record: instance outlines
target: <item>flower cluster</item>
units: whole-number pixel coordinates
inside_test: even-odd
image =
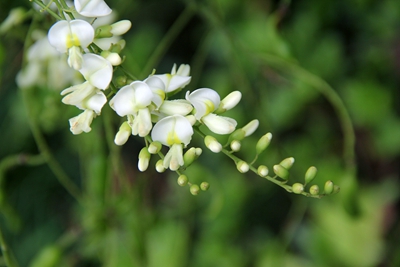
[[[320,197],[325,194],[330,194],[338,191],[338,187],[328,180],[322,195],[316,185],[310,187],[309,192],[305,192],[305,186],[315,178],[317,168],[311,167],[307,173],[304,184],[296,183],[291,186],[286,184],[290,169],[294,162],[294,158],[288,158],[273,166],[275,177],[268,176],[268,168],[264,165],[254,167],[257,158],[268,146],[272,137],[272,133],[267,133],[259,139],[255,148],[256,157],[249,163],[234,155],[240,150],[242,140],[255,132],[259,124],[258,120],[253,120],[243,127],[238,129],[236,119],[220,115],[235,107],[241,99],[242,95],[239,91],[233,91],[222,99],[215,89],[201,88],[186,92],[184,99],[173,98],[191,82],[190,65],[183,64],[178,67],[174,64],[170,73],[160,74],[152,73],[144,80],[133,79],[133,75],[128,75],[132,80],[127,79],[122,82],[113,76],[118,66],[122,64],[120,53],[126,42],[120,37],[131,28],[131,22],[124,20],[112,24],[112,11],[103,0],[75,0],[73,5],[60,10],[58,20],[50,29],[46,40],[37,44],[40,51],[45,49],[44,45],[51,46],[55,49],[46,49],[46,52],[33,54],[53,57],[57,51],[63,55],[64,65],[82,77],[84,81],[67,88],[61,92],[63,103],[75,106],[83,112],[69,120],[71,133],[78,134],[90,132],[93,119],[101,114],[101,110],[107,102],[117,115],[125,119],[116,134],[114,140],[115,144],[120,146],[125,144],[131,135],[138,136],[145,140],[145,145],[139,153],[138,170],[143,171],[148,169],[151,155],[157,155],[161,158],[156,162],[155,167],[159,173],[168,169],[178,174],[178,185],[189,185],[191,193],[195,195],[201,190],[207,190],[209,186],[205,181],[199,185],[190,183],[183,170],[193,163],[202,153],[202,149],[197,147],[189,147],[195,131],[202,137],[207,148],[215,153],[222,152],[234,161],[239,172],[244,173],[251,171],[291,192],[313,197]],[[223,146],[214,135],[205,135],[201,128],[206,128],[215,135],[229,135],[227,144]],[[168,147],[167,154],[163,154],[162,145]],[[39,0],[34,0],[40,6],[46,6]],[[106,97],[105,90],[110,90]]]

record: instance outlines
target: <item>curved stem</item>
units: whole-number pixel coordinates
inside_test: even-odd
[[[0,245],[2,253],[6,266],[11,267],[17,267],[19,266],[12,252],[9,248],[3,236],[3,234],[0,227]]]

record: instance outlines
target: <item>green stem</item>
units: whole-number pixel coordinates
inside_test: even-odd
[[[2,254],[4,258],[5,263],[7,267],[17,267],[19,266],[12,252],[9,248],[3,236],[3,234],[0,227],[0,243]]]
[[[147,62],[146,66],[143,68],[143,72],[141,73],[141,77],[148,75],[155,66],[156,66],[172,43],[176,38],[181,31],[195,13],[192,5],[187,5],[187,6],[174,23],[165,35]]]
[[[33,2],[37,4],[41,7],[43,11],[46,11],[51,15],[58,20],[62,20],[64,19],[53,11],[41,1],[37,0],[33,0]]]

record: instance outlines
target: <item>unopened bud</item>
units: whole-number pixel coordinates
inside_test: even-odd
[[[287,169],[280,165],[274,165],[273,168],[275,174],[279,177],[285,180],[287,180],[289,175],[289,173]]]
[[[187,185],[188,181],[188,180],[187,176],[182,174],[182,175],[179,176],[177,180],[178,185],[183,186]]]
[[[195,160],[199,157],[201,153],[201,149],[200,150],[200,151],[193,147],[192,147],[188,150],[187,150],[183,157],[184,161],[184,165],[187,167],[191,165],[194,161]],[[199,151],[200,153],[198,153]]]
[[[215,137],[208,135],[207,135],[204,140],[205,144],[211,151],[215,153],[219,153],[222,149],[222,145],[217,141]]]
[[[300,183],[295,183],[292,185],[292,189],[293,193],[300,194],[304,192],[304,185]]]
[[[272,138],[272,134],[270,133],[266,133],[268,134],[263,135],[258,141],[256,145],[256,152],[258,155],[262,153],[269,145]]]
[[[103,50],[100,55],[108,61],[114,66],[117,66],[121,64],[122,62],[122,60],[119,54],[114,52],[111,52],[107,50]]]
[[[306,171],[305,178],[305,184],[307,184],[311,182],[315,177],[317,172],[317,168],[313,166],[312,166]]]
[[[111,27],[111,31],[110,29],[111,34],[115,36],[119,36],[125,34],[131,27],[132,23],[128,20],[122,20],[112,24]]]
[[[286,169],[289,170],[292,166],[294,164],[295,160],[293,157],[288,157],[290,158],[287,158],[281,161],[279,164],[280,165]]]
[[[232,151],[237,152],[240,150],[241,146],[241,142],[237,140],[233,140],[230,144],[230,146],[232,150]]]
[[[249,171],[249,167],[248,163],[247,163],[244,161],[239,161],[237,164],[237,168],[239,172],[244,173],[245,173]]]
[[[210,185],[208,185],[210,184],[206,182],[202,182],[200,185],[201,190],[206,191],[208,190]]]
[[[324,186],[324,193],[330,195],[328,194],[332,194],[334,189],[334,185],[332,181],[330,180],[326,181],[326,182]]]
[[[318,195],[319,193],[319,186],[317,185],[312,185],[309,189],[310,194],[313,195]]]
[[[268,167],[264,165],[260,165],[257,170],[258,174],[262,177],[266,177],[267,176],[269,172]]]
[[[193,195],[198,195],[200,191],[200,189],[198,185],[196,184],[194,184],[190,186],[190,193]]]
[[[112,32],[111,34],[111,29],[112,29],[111,25],[103,25],[98,27],[97,27],[95,31],[95,38],[109,38],[113,36]]]
[[[161,159],[157,161],[155,167],[157,172],[162,173],[167,169],[164,167],[163,160]]]
[[[230,135],[229,140],[231,141],[235,140],[239,141],[243,140],[246,135],[246,132],[242,129],[238,129],[236,130]]]
[[[222,99],[218,108],[214,113],[219,114],[223,113],[224,112],[233,108],[240,102],[242,95],[240,91],[234,91],[229,94],[223,99]]]
[[[143,147],[140,152],[139,154],[138,169],[143,172],[144,171],[146,171],[148,167],[151,155],[148,151],[147,147]]]
[[[153,141],[152,144],[151,142],[148,148],[148,152],[151,154],[156,154],[161,150],[162,146],[162,144],[161,143],[157,141]]]
[[[333,191],[332,194],[335,194],[339,192],[340,191],[340,187],[338,185],[334,185]]]
[[[120,127],[119,130],[116,135],[114,140],[115,144],[120,146],[126,143],[129,137],[132,133],[132,130],[128,122],[124,122]]]
[[[14,8],[10,11],[8,16],[0,25],[0,34],[2,34],[8,31],[13,27],[18,25],[22,23],[25,18],[25,16],[27,13],[27,12],[24,8],[20,7],[16,8]]]
[[[257,129],[259,125],[259,121],[256,119],[255,119],[251,121],[246,125],[241,129],[243,129],[245,133],[245,137],[246,137],[252,134]]]

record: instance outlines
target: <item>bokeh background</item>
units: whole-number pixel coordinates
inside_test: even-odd
[[[291,182],[301,181],[308,167],[314,164],[319,170],[315,183],[321,186],[328,179],[341,186],[341,193],[320,199],[311,199],[292,194],[253,174],[240,174],[232,162],[223,155],[210,153],[198,138],[193,144],[204,148],[202,156],[186,173],[192,181],[209,181],[211,190],[193,197],[187,189],[178,187],[175,173],[158,173],[151,169],[142,174],[137,169],[137,156],[144,143],[138,138],[131,138],[121,149],[112,144],[120,120],[106,104],[101,116],[94,121],[92,132],[74,137],[69,131],[68,118],[79,114],[76,108],[61,104],[60,89],[38,86],[24,90],[17,88],[15,78],[24,63],[24,43],[33,19],[28,18],[0,36],[0,227],[3,238],[20,266],[151,266],[220,266],[273,266],[346,266],[351,267],[400,266],[399,176],[400,128],[400,0],[336,0],[273,1],[263,0],[145,1],[107,0],[120,19],[132,20],[132,29],[126,34],[125,67],[140,78],[145,78],[154,68],[159,73],[169,72],[174,62],[191,64],[192,81],[187,90],[203,87],[214,88],[222,97],[237,89],[243,93],[242,103],[226,115],[236,118],[240,127],[257,117],[261,125],[253,136],[243,141],[240,157],[252,159],[256,140],[268,131],[274,133],[271,145],[257,162],[271,167],[282,159],[293,155],[297,161],[291,170]],[[0,2],[0,21],[4,20],[11,9],[20,6],[29,9],[29,1],[18,0]],[[59,182],[67,175],[79,189],[79,200],[71,196]],[[47,30],[53,22],[43,14],[37,25]],[[108,119],[113,121],[113,129],[104,127]],[[3,256],[0,265],[6,266]]]

